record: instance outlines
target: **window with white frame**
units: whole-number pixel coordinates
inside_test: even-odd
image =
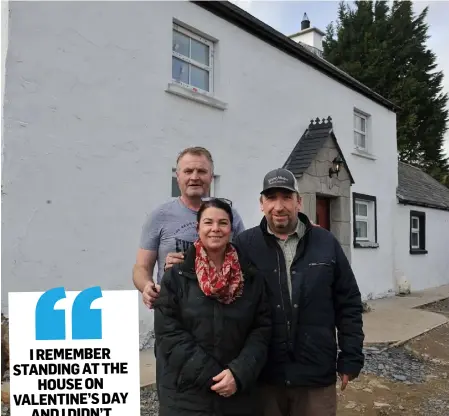
[[[173,30],[172,53],[172,80],[177,83],[194,91],[209,94],[213,93],[213,42],[174,23]]]
[[[419,249],[420,247],[419,243],[420,239],[419,219],[420,218],[416,216],[412,216],[411,219],[411,231],[410,229],[411,235],[411,248],[414,249]]]
[[[181,196],[181,192],[178,183],[176,173],[176,168],[172,168],[172,183],[171,196],[175,198]],[[212,197],[215,196],[215,182],[217,178],[218,177],[214,175],[214,176],[211,183],[210,190],[210,195],[208,195]]]
[[[354,243],[354,247],[378,247],[377,240],[377,201],[375,196],[353,193],[353,221]]]
[[[368,141],[367,133],[368,117],[365,115],[355,110],[353,117],[354,117],[354,144],[356,148],[364,151],[368,151],[368,145],[367,141]]]
[[[368,213],[368,202],[360,200],[355,200],[355,213],[356,235],[356,239],[359,241],[368,241],[369,220]]]
[[[410,211],[410,254],[423,254],[427,253],[426,248],[426,234],[425,236],[426,221],[425,212],[419,211]]]

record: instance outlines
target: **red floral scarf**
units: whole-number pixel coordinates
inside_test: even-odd
[[[201,289],[206,296],[214,297],[219,301],[225,304],[230,304],[243,293],[243,275],[235,248],[230,245],[226,249],[224,262],[221,270],[217,270],[208,257],[205,249],[201,241],[197,240],[194,244],[196,249],[195,266],[195,270],[198,280]]]

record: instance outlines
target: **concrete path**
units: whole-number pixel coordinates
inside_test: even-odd
[[[407,296],[396,296],[367,302],[373,310],[364,315],[365,344],[398,343],[404,342],[443,324],[448,321],[448,318],[439,314],[415,308],[449,297],[449,285],[439,287],[417,292]]]
[[[156,377],[155,376],[155,363],[154,348],[143,350],[140,351],[140,383],[141,387],[152,385],[154,385]]]
[[[414,308],[443,299],[449,298],[449,285],[413,293],[411,296],[401,297],[396,296],[367,302],[373,308],[371,312],[364,314],[364,321],[365,343],[370,344],[397,343],[404,342],[447,322],[449,319],[442,315]],[[154,386],[155,380],[155,359],[153,349],[140,351],[141,386]]]

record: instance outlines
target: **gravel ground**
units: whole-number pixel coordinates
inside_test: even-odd
[[[448,390],[440,393],[434,394],[429,398],[423,399],[418,409],[419,415],[424,416],[449,416],[449,403]]]
[[[401,347],[383,351],[384,347],[382,344],[378,346],[370,346],[365,349],[366,362],[362,373],[367,374],[372,374],[405,385],[420,384],[425,382],[437,372],[437,368],[429,362],[424,362],[414,357]],[[436,395],[425,400],[419,409],[414,409],[424,416],[449,416],[449,398]],[[156,392],[151,389],[145,388],[141,390],[141,416],[157,416],[158,406],[158,402]]]
[[[5,406],[2,402],[1,409],[1,416],[10,416],[10,414],[9,407]]]
[[[141,416],[157,416],[159,407],[156,391],[151,388],[141,388]]]
[[[366,361],[364,369],[362,371],[363,374],[371,374],[382,377],[395,382],[406,384],[416,384],[423,383],[436,372],[435,366],[428,362],[423,362],[411,355],[401,347],[385,351],[383,351],[384,345],[366,347],[365,351]],[[434,397],[430,397],[424,401],[419,409],[419,414],[426,416],[445,416],[449,415],[449,398],[437,395]],[[156,391],[152,387],[141,388],[141,416],[158,416],[158,403]],[[2,406],[1,416],[10,416],[9,407]]]
[[[420,415],[425,416],[449,416],[449,401],[447,391],[445,394],[441,394],[431,398],[426,399],[418,409]]]
[[[374,375],[396,383],[411,386],[410,394],[414,395],[419,403],[416,407],[409,409],[410,414],[424,416],[449,416],[449,397],[446,386],[449,385],[448,374],[448,368],[439,366],[428,361],[424,361],[410,354],[405,348],[399,347],[384,351],[382,346],[372,346],[365,349],[366,359],[366,363],[362,373]],[[424,383],[434,380],[440,380],[438,384],[433,384],[434,388],[430,388]],[[390,413],[385,409],[383,414],[387,415],[391,414],[396,415],[394,412]]]
[[[404,348],[395,348],[383,351],[384,346],[370,346],[365,349],[365,366],[361,373],[366,374],[373,374],[393,381],[402,382],[406,384],[414,384],[426,382],[428,376],[434,373],[435,369],[430,363],[426,363],[409,354]]]

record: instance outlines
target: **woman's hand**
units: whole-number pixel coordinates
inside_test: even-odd
[[[213,378],[213,382],[218,382],[212,386],[211,389],[212,390],[224,397],[229,397],[235,393],[237,389],[236,383],[234,377],[232,373],[229,369],[226,369]]]

